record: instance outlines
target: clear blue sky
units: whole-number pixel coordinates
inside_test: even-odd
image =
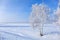
[[[32,4],[37,4],[35,3],[39,4],[42,3],[42,0],[0,0],[0,22],[18,22],[25,21],[29,21],[29,15],[32,9],[31,6],[32,8]],[[58,0],[44,0],[44,3],[50,7],[52,9],[56,9]]]

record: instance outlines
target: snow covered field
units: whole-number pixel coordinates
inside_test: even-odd
[[[3,27],[0,27],[0,40],[60,40],[60,30],[59,26],[53,25],[45,25],[43,28],[44,37],[43,35],[42,38],[39,34],[39,31],[37,30],[33,30],[33,28],[25,25],[25,28],[24,26],[16,27],[9,27],[11,26],[7,27],[9,26],[5,27],[7,26]]]

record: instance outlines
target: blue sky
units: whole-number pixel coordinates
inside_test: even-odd
[[[31,9],[32,5],[37,3],[38,4],[42,3],[42,0],[0,0],[0,22],[22,22],[29,21],[29,16],[32,9],[32,7]],[[56,9],[58,1],[59,0],[44,0],[44,3],[50,7],[50,8],[54,10],[55,9]]]

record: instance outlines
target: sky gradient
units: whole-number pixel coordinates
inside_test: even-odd
[[[0,0],[0,22],[28,22],[29,20],[29,16],[31,12],[32,8],[32,5],[38,3],[36,4],[41,4],[42,2],[42,0]],[[53,10],[56,9],[58,2],[58,0],[44,0],[44,3]]]

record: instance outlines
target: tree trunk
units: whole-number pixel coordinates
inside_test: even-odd
[[[40,36],[43,36],[43,24],[41,24],[40,31]]]

